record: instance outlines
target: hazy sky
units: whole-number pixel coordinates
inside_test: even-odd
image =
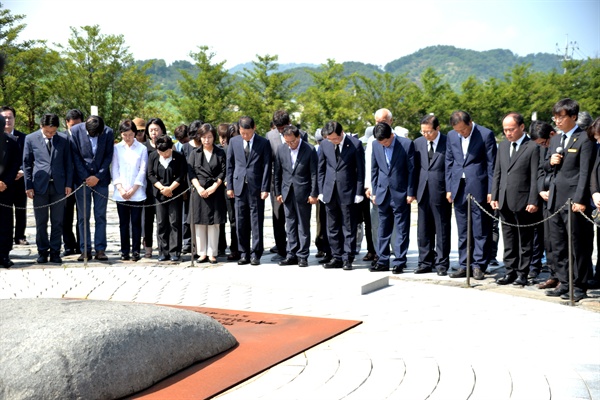
[[[256,59],[256,55],[279,55],[279,63],[325,63],[330,57],[338,62],[358,61],[382,66],[391,61],[431,45],[451,45],[472,50],[508,49],[521,56],[537,52],[557,53],[557,42],[563,53],[567,39],[578,43],[573,58],[600,57],[600,0],[503,0],[452,1],[448,0],[425,1],[337,0],[168,0],[164,1],[144,0],[0,0],[2,4],[14,14],[24,14],[27,26],[19,39],[45,39],[50,43],[66,44],[71,34],[70,28],[98,24],[103,34],[122,34],[135,59],[163,58],[169,63],[178,60],[189,60],[189,53],[206,44],[216,55],[214,61],[226,61],[227,68]]]

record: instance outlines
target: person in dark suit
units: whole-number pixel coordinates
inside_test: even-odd
[[[324,268],[342,268],[346,270],[351,270],[356,248],[356,241],[358,205],[363,199],[365,168],[364,150],[361,142],[357,139],[344,133],[342,125],[334,121],[330,121],[324,127],[321,132],[325,140],[320,144],[318,174],[319,198],[325,205],[327,213],[327,221],[328,237],[332,255],[332,260],[324,265]]]
[[[241,257],[237,264],[242,265],[248,264],[259,265],[264,250],[263,237],[264,209],[264,200],[268,197],[271,184],[271,177],[272,173],[271,160],[272,151],[269,145],[269,141],[255,133],[255,122],[250,116],[243,116],[238,120],[240,135],[231,138],[228,150],[226,179],[227,193],[230,198],[235,198],[236,224],[238,239],[238,246]],[[252,246],[250,246],[250,232],[252,236]]]
[[[310,243],[310,224],[312,205],[318,203],[318,190],[317,179],[318,157],[314,147],[301,139],[300,131],[296,126],[288,125],[283,130],[284,143],[279,147],[274,162],[275,166],[273,179],[275,184],[275,190],[276,200],[284,207],[286,219],[286,234],[288,238],[287,256],[285,260],[280,261],[279,265],[297,265],[307,268]]]
[[[18,245],[29,245],[25,235],[27,214],[26,213],[27,197],[25,193],[25,187],[23,177],[24,174],[21,160],[21,162],[15,181],[12,203],[14,208],[14,217],[15,221],[14,228],[14,243]],[[15,129],[16,112],[14,108],[10,106],[2,106],[0,109],[0,114],[4,117],[6,122],[4,130],[8,137],[12,138],[17,142],[19,149],[19,158],[22,160],[23,156],[24,145],[26,134]]]
[[[91,243],[89,222],[91,213],[91,204],[93,198],[94,208],[95,232],[94,237],[95,259],[101,261],[107,261],[106,251],[107,243],[106,233],[108,189],[111,179],[110,170],[114,149],[114,135],[113,130],[105,125],[103,119],[98,116],[90,116],[85,123],[77,124],[71,128],[71,144],[73,163],[75,168],[74,183],[76,187],[84,183],[89,187],[83,189],[76,192],[77,208],[81,211],[78,215],[79,230],[83,234],[80,243],[80,249],[82,253],[78,260],[91,259]],[[84,231],[87,242],[83,240]],[[84,201],[86,213],[84,214]]]
[[[395,243],[393,243],[395,258],[392,264],[392,273],[397,274],[402,273],[406,266],[409,241],[410,219],[410,204],[415,200],[414,173],[414,143],[409,139],[396,136],[389,125],[385,123],[378,123],[375,127],[373,133],[375,140],[372,145],[371,176],[371,201],[378,206],[379,221],[377,254],[379,260],[369,271],[389,271],[390,243],[393,230],[395,225],[397,230]]]
[[[180,261],[182,242],[182,197],[178,195],[185,191],[187,179],[187,164],[184,155],[173,150],[173,143],[171,138],[166,134],[155,139],[156,151],[151,153],[148,159],[147,172],[148,180],[152,186],[155,200],[157,224],[158,262],[170,260],[175,262]]]
[[[421,137],[414,140],[415,154],[415,176],[416,198],[418,202],[418,246],[419,252],[418,267],[414,272],[418,274],[432,272],[435,268],[439,276],[446,276],[449,268],[449,262],[451,230],[451,205],[446,199],[445,172],[445,156],[447,140],[447,136],[441,133],[438,117],[430,113],[421,119]]]
[[[450,278],[457,278],[466,277],[467,251],[467,195],[470,194],[479,204],[483,205],[490,202],[494,168],[497,149],[495,137],[492,131],[473,122],[467,111],[454,111],[449,120],[453,130],[448,133],[446,151],[446,180],[447,200],[454,203],[454,210],[458,232],[459,262],[459,270],[450,274]],[[490,243],[492,221],[476,204],[472,204],[471,211],[473,242],[471,266],[473,271],[473,277],[478,280],[484,279],[484,273],[487,268],[489,257],[488,247]]]
[[[79,245],[80,241],[80,234],[78,224],[75,222],[75,234],[73,231],[73,225],[75,213],[76,195],[67,197],[65,201],[65,207],[63,221],[63,239],[64,251],[63,256],[66,256],[80,253]],[[72,109],[67,112],[65,120],[66,127],[67,129],[65,133],[70,141],[71,135],[71,128],[75,125],[83,122],[83,113],[77,109]],[[72,165],[68,168],[73,169]],[[73,188],[74,191],[77,188]]]
[[[504,254],[503,258],[506,274],[496,282],[500,285],[511,284],[525,286],[528,282],[528,276],[533,250],[533,227],[524,225],[530,225],[535,222],[535,214],[538,210],[539,198],[537,187],[537,173],[539,162],[539,148],[534,141],[530,140],[525,133],[525,128],[523,116],[517,113],[508,113],[503,120],[503,130],[507,140],[499,143],[493,181],[491,206],[495,210],[499,210],[502,218],[502,232],[504,244]]]
[[[540,148],[540,161],[538,167],[537,187],[539,196],[541,200],[542,216],[544,220],[543,224],[539,224],[534,227],[534,231],[542,242],[546,258],[546,263],[550,271],[550,277],[545,281],[538,284],[538,289],[553,289],[559,284],[556,274],[554,258],[552,252],[552,243],[550,237],[550,227],[548,219],[551,214],[548,210],[547,204],[549,192],[550,183],[554,177],[554,173],[546,173],[544,169],[544,162],[548,156],[548,148],[551,137],[557,135],[553,127],[546,122],[540,121],[532,121],[529,128],[529,136]],[[535,245],[535,237],[534,239],[534,247]]]
[[[17,142],[6,134],[4,130],[5,122],[4,116],[0,114],[0,222],[0,256],[0,266],[4,268],[9,268],[15,264],[9,259],[9,254],[13,246],[13,195],[15,183],[15,179],[21,166],[22,160],[19,156],[20,152]]]
[[[580,212],[584,212],[588,217],[592,214],[589,206],[590,192],[590,174],[594,157],[594,144],[583,130],[576,125],[580,105],[574,100],[567,98],[559,101],[553,106],[553,120],[563,133],[552,138],[548,150],[551,155],[544,165],[546,172],[555,174],[549,189],[548,207],[550,212],[555,213],[571,198],[572,220],[572,254],[574,258],[573,271],[573,300],[578,301],[586,297],[586,288],[591,262],[593,227]],[[550,220],[552,247],[556,265],[556,273],[560,283],[555,289],[546,291],[546,295],[554,297],[559,296],[564,299],[570,299],[569,280],[568,211],[567,206],[560,211],[558,215]]]
[[[73,169],[69,167],[71,163],[71,153],[69,140],[65,133],[56,133],[59,126],[59,117],[54,114],[44,114],[40,120],[40,130],[26,136],[23,163],[26,194],[33,202],[36,225],[36,242],[38,253],[37,263],[47,263],[49,255],[51,263],[62,263],[60,256],[63,218],[65,203],[63,198],[72,192]],[[50,239],[48,235],[48,222],[50,214],[51,230]]]
[[[592,196],[593,204],[600,213],[600,146],[597,144],[600,143],[600,117],[593,121],[587,130],[588,137],[591,141],[596,142],[596,157],[590,176],[590,189]],[[588,281],[588,288],[600,288],[600,227],[596,226],[596,241],[597,257],[594,274]]]

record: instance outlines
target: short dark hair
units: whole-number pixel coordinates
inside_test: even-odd
[[[145,130],[148,134],[149,132],[149,126],[152,124],[158,125],[161,129],[162,133],[162,135],[166,135],[167,133],[167,131],[164,122],[159,118],[152,118],[148,120],[145,127]]]
[[[440,126],[438,118],[433,114],[428,114],[423,117],[420,122],[421,125],[431,125],[434,129],[438,129]]]
[[[175,138],[179,141],[180,141],[188,137],[188,126],[184,124],[180,124],[179,126],[175,128],[174,133]]]
[[[570,98],[560,99],[557,103],[555,103],[551,112],[555,115],[561,114],[562,111],[565,111],[566,115],[570,117],[573,116],[578,116],[579,112],[579,106],[578,102]]]
[[[234,122],[234,123],[229,124],[228,130],[228,134],[230,138],[237,136],[240,134],[239,131],[239,124],[238,122]]]
[[[459,110],[452,112],[450,119],[450,125],[454,127],[455,126],[462,122],[465,124],[469,124],[472,121],[470,115],[465,111]]]
[[[330,121],[325,124],[326,125],[322,128],[321,133],[324,139],[325,138],[330,134],[334,133],[339,136],[343,133],[343,128],[341,124],[335,121]]]
[[[255,122],[253,118],[248,116],[241,116],[238,122],[240,130],[241,129],[254,129],[255,127]]]
[[[386,123],[379,123],[374,127],[373,131],[373,135],[376,140],[379,141],[385,140],[390,138],[393,134],[392,128]]]
[[[156,146],[156,149],[163,152],[172,148],[173,147],[173,143],[171,138],[167,135],[163,135],[159,137],[158,137],[155,142]]]
[[[531,122],[529,129],[529,135],[532,140],[544,139],[545,140],[549,139],[551,132],[555,130],[549,123],[542,121],[537,120]]]
[[[503,120],[506,118],[510,117],[516,122],[518,126],[523,125],[524,125],[524,119],[522,115],[518,113],[514,112],[509,112],[504,116],[502,120]]]
[[[591,124],[587,129],[587,133],[588,137],[591,141],[597,141],[595,137],[596,134],[600,134],[600,117],[597,117]]]
[[[229,133],[229,124],[225,123],[220,123],[217,127],[217,133],[220,138],[224,138],[226,143],[228,143],[230,138]]]
[[[105,126],[103,119],[99,116],[89,116],[85,123],[86,129],[90,136],[92,137],[96,137],[100,135],[104,130]]]
[[[50,114],[44,114],[40,119],[40,126],[45,126],[56,127],[58,128],[60,124],[58,115],[49,113]]]
[[[13,116],[16,120],[16,113],[15,109],[11,106],[5,105],[0,107],[0,112],[9,111],[11,111],[13,115]]]
[[[213,137],[213,139],[216,143],[217,138],[217,134],[216,130],[213,125],[209,123],[206,123],[202,125],[198,131],[198,138],[200,138],[210,133]]]
[[[136,134],[137,134],[137,127],[134,122],[130,119],[126,119],[122,121],[121,120],[119,127],[119,133],[122,133],[130,131],[130,130]]]
[[[283,130],[282,134],[285,136],[295,136],[296,138],[300,136],[300,131],[297,127],[292,125],[287,125]]]
[[[4,116],[0,115],[0,134],[2,134],[4,133],[5,123],[6,122]]]
[[[80,110],[76,109],[72,109],[68,111],[65,118],[66,121],[77,120],[83,121],[84,119],[83,113]]]
[[[590,114],[586,111],[582,111],[578,113],[578,118],[576,122],[576,123],[581,129],[586,130],[590,127],[593,121],[593,120]]]
[[[204,123],[202,120],[194,120],[189,124],[188,131],[188,135],[191,140],[195,140],[196,139],[198,135],[198,131],[200,128]]]
[[[277,127],[283,126],[291,124],[290,123],[290,118],[288,113],[284,110],[278,110],[274,113],[273,118],[273,122],[276,128]]]

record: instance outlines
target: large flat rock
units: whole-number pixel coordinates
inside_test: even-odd
[[[85,300],[35,299],[0,300],[0,399],[107,399],[118,398],[137,392],[194,363],[214,356],[237,345],[237,341],[224,327],[211,317],[192,311],[152,305]]]

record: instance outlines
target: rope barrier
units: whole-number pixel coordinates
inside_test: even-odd
[[[172,197],[165,201],[147,205],[141,205],[127,204],[126,205],[124,201],[121,201],[115,200],[98,192],[92,187],[88,187],[89,189],[101,197],[109,201],[123,205],[123,206],[140,208],[153,207],[157,204],[165,204],[174,200],[182,196],[193,188],[189,187],[185,190],[176,196]]]
[[[40,209],[48,207],[50,207],[63,201],[72,196],[86,184],[84,183],[74,190],[68,195],[54,202],[44,205],[31,207],[33,209]],[[26,210],[30,207],[20,207],[0,203],[0,207],[1,206],[8,208],[12,208],[20,210]]]

